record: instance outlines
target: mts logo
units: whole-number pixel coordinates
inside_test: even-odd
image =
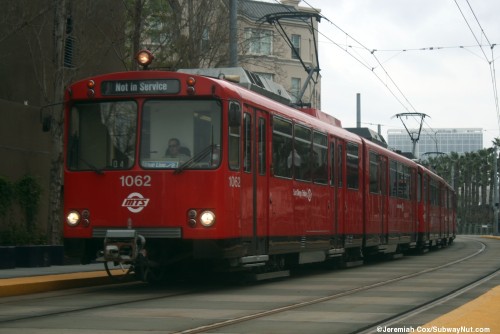
[[[139,193],[135,192],[130,194],[124,200],[122,204],[122,207],[126,207],[130,212],[135,213],[141,212],[148,204],[149,203],[149,199],[143,197],[143,195]]]

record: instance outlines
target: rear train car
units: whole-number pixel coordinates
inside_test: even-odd
[[[452,187],[448,184],[440,177],[421,165],[418,165],[418,221],[418,244],[417,246],[419,250],[426,250],[432,247],[438,247],[447,245],[453,242],[456,235],[456,195]]]

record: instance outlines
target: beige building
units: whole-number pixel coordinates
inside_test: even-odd
[[[295,100],[302,94],[301,102],[320,109],[320,97],[321,79],[318,68],[317,57],[317,46],[319,10],[299,5],[300,0],[286,0],[271,2],[248,0],[237,0],[237,40],[238,66],[272,80],[284,87]],[[141,47],[149,49],[156,56],[153,67],[175,69],[188,69],[230,68],[230,21],[232,5],[232,0],[201,1],[179,0],[176,6],[164,8],[163,13],[151,13],[144,19]],[[304,87],[311,69],[313,73],[308,85]]]
[[[25,175],[30,175],[38,180],[43,189],[37,219],[41,231],[50,225],[46,218],[50,207],[48,203],[51,143],[50,133],[44,132],[43,121],[55,110],[63,107],[53,97],[55,89],[53,76],[61,70],[67,82],[102,73],[127,70],[130,58],[130,30],[132,19],[118,0],[108,1],[104,4],[96,2],[69,2],[65,19],[65,49],[64,66],[57,71],[53,63],[54,44],[53,39],[54,14],[53,1],[41,0],[24,7],[22,2],[10,2],[4,9],[6,20],[0,20],[0,30],[4,32],[0,40],[0,111],[3,121],[0,127],[0,177],[13,183]],[[301,62],[278,31],[276,26],[261,20],[267,15],[279,13],[317,13],[312,8],[299,6],[300,1],[267,2],[244,0],[238,0],[238,39],[239,65],[250,71],[256,72],[279,83],[295,96],[300,92],[308,75]],[[197,19],[188,21],[184,28],[175,31],[182,35],[188,33],[189,38],[180,40],[185,47],[182,54],[178,45],[173,45],[177,52],[173,58],[188,59],[190,65],[202,67],[228,67],[229,0],[203,1],[185,0],[194,12],[190,15],[189,7],[178,1],[181,11],[171,7],[169,12],[148,10],[165,22],[179,18],[179,26],[184,27],[184,17]],[[317,68],[314,41],[317,37],[317,21],[313,19],[314,30],[310,29],[310,19],[290,17],[279,20],[307,68]],[[168,35],[157,34],[163,24],[148,17],[140,21],[145,23],[143,35],[153,32],[142,44],[161,51],[160,44],[173,46]],[[314,75],[315,84],[308,85],[301,102],[310,103],[314,107],[320,108],[320,76]],[[207,8],[218,10],[218,16],[208,16]],[[6,219],[0,218],[0,232],[6,228]],[[198,8],[204,15],[198,15],[194,6],[201,4],[208,7]],[[166,57],[173,57],[171,52],[165,51]],[[167,5],[162,1],[157,1],[157,5]],[[165,12],[172,17],[159,16]],[[44,106],[55,105],[52,109]]]
[[[317,60],[317,52],[318,22],[314,16],[319,14],[319,10],[308,7],[300,7],[300,0],[283,0],[279,3],[275,3],[247,0],[238,0],[238,27],[239,37],[238,48],[238,63],[247,70],[257,73],[282,85],[289,92],[291,96],[297,98],[301,92],[308,77],[308,71],[313,70],[312,78],[305,90],[301,102],[310,103],[312,107],[320,108],[321,77],[318,71],[313,71],[319,67]],[[266,16],[273,18],[279,17],[281,13],[286,16],[279,20],[279,24],[271,24],[265,20]],[[287,44],[287,40],[295,47],[296,53],[292,50],[291,46]],[[283,29],[284,33],[280,30],[280,25]]]

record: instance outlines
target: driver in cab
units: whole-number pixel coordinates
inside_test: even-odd
[[[190,156],[186,148],[180,146],[180,140],[176,138],[171,138],[168,142],[168,146],[166,151],[165,156],[167,159],[167,161],[174,161],[180,163],[182,163],[190,159]]]

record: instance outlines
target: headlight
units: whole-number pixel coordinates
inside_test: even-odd
[[[154,58],[153,54],[150,51],[146,50],[140,50],[136,55],[135,59],[138,63],[141,66],[146,67],[151,64]]]
[[[215,214],[211,211],[207,211],[209,210],[202,212],[200,216],[200,222],[203,226],[208,227],[212,226],[215,222]]]
[[[80,213],[76,211],[72,211],[70,212],[69,212],[66,218],[66,221],[69,226],[76,226],[80,221],[80,217],[81,219]]]

